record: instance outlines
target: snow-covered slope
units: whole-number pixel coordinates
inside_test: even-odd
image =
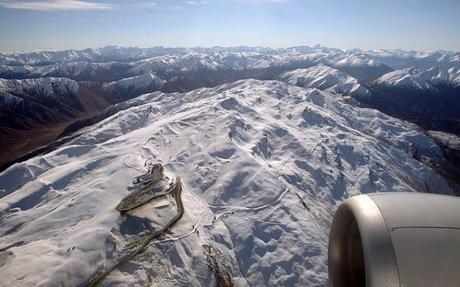
[[[151,73],[141,74],[142,75],[121,79],[121,80],[109,83],[103,85],[104,89],[110,90],[113,89],[124,90],[137,91],[141,91],[149,88],[154,89],[160,89],[165,82],[165,81],[155,75]]]
[[[175,75],[178,73],[194,72],[202,70],[233,70],[238,71],[254,69],[264,69],[272,67],[286,66],[296,62],[304,61],[309,62],[316,60],[310,56],[312,55],[295,52],[287,52],[272,54],[268,54],[248,52],[229,52],[225,51],[216,53],[194,53],[180,54],[164,55],[139,61],[133,64],[134,67],[128,73],[134,75],[151,72],[156,73],[161,73],[167,75]]]
[[[440,83],[449,83],[452,76],[448,69],[443,69],[439,67],[432,67],[432,68],[425,70],[416,72],[418,76],[420,76],[421,79],[426,81],[426,82],[435,84]],[[454,68],[452,68],[452,73]]]
[[[307,286],[328,286],[326,265],[328,228],[334,208],[344,199],[355,194],[382,191],[430,191],[442,193],[452,193],[445,180],[430,168],[431,163],[442,164],[445,160],[442,152],[434,142],[411,125],[378,112],[349,105],[327,92],[297,87],[276,81],[244,80],[182,94],[148,93],[123,104],[130,107],[85,130],[80,136],[51,152],[12,166],[0,175],[0,210],[1,286],[73,286],[86,283],[91,276],[120,258],[127,249],[126,244],[147,229],[156,228],[171,217],[171,203],[166,199],[149,203],[128,215],[121,215],[114,210],[119,201],[130,192],[132,180],[144,172],[146,161],[163,163],[168,176],[181,176],[185,187],[182,196],[185,214],[168,233],[156,239],[140,254],[104,279],[101,286],[154,285],[169,286],[212,285],[227,275],[238,286],[286,285]]]
[[[284,57],[283,61],[296,55],[317,63],[321,62],[340,67],[360,66],[375,67],[386,65],[398,69],[414,66],[424,69],[439,66],[444,68],[455,67],[460,68],[460,52],[440,51],[425,52],[394,50],[362,50],[358,49],[346,50],[323,47],[318,45],[313,47],[304,46],[278,49],[274,49],[262,47],[248,47],[176,48],[157,47],[145,48],[110,46],[96,49],[57,51],[41,51],[22,53],[0,54],[0,72],[5,65],[10,67],[27,65],[34,68],[55,64],[71,64],[75,62],[86,62],[103,63],[112,61],[119,62],[134,62],[140,60],[146,60],[165,56],[171,59],[172,55],[182,55],[182,59],[188,58],[190,54],[201,55],[217,55],[223,58],[227,55],[248,58],[255,57],[267,62],[277,62]]]
[[[460,69],[454,67],[450,68],[434,67],[427,69],[421,69],[413,67],[405,69],[397,70],[386,74],[374,81],[377,84],[381,84],[389,86],[411,88],[419,90],[428,90],[433,89],[433,85],[442,83],[454,86],[460,85]]]
[[[23,97],[44,98],[51,98],[55,97],[56,93],[64,94],[69,96],[73,96],[77,95],[79,88],[78,83],[72,80],[65,78],[53,78],[49,77],[47,78],[26,79],[18,80],[10,80],[0,79],[0,91],[23,96]]]
[[[432,68],[425,70],[420,71],[419,74],[421,77],[430,83],[435,84],[441,83],[450,85],[455,86],[460,86],[460,68],[451,67],[451,68],[432,67]]]
[[[148,73],[159,74],[166,76],[176,76],[177,74],[195,72],[202,70],[230,70],[239,71],[255,69],[265,69],[273,67],[288,66],[299,62],[312,63],[318,62],[334,55],[320,52],[314,52],[306,54],[294,51],[282,51],[275,53],[239,52],[228,49],[217,52],[206,52],[174,53],[130,61],[110,62],[100,62],[84,59],[80,61],[62,62],[55,62],[45,65],[36,66],[28,65],[0,65],[0,77],[9,78],[19,78],[46,77],[50,76],[59,77],[67,77],[80,80],[94,80],[102,77],[103,80],[108,77],[117,78],[109,80],[112,81],[127,77],[135,76]]]
[[[450,83],[451,83],[455,86],[460,86],[460,68],[450,68],[448,71],[449,75],[449,79]]]
[[[316,88],[343,95],[366,95],[370,93],[366,88],[359,84],[358,80],[338,70],[322,64],[319,64],[306,69],[299,69],[283,73],[280,77],[281,80],[289,84],[312,88]]]
[[[407,68],[413,66],[423,69],[429,69],[433,67],[451,68],[452,67],[460,67],[460,52],[443,51],[443,50],[427,52],[394,50],[368,50],[363,52],[379,60],[379,61],[396,69]]]
[[[80,80],[107,80],[104,78],[111,78],[119,76],[120,71],[129,70],[134,64],[130,63],[108,62],[102,63],[78,61],[73,62],[55,63],[47,65],[37,66],[22,65],[18,66],[0,65],[0,77],[11,79],[31,78],[48,77],[65,77]],[[101,74],[104,77],[100,77]]]
[[[328,65],[338,69],[356,78],[361,81],[365,82],[376,78],[380,76],[393,70],[392,68],[378,61],[377,59],[358,50],[354,50],[349,52],[345,51],[329,60],[329,64]]]
[[[434,90],[435,88],[426,80],[427,76],[421,75],[422,71],[416,68],[409,68],[407,69],[397,70],[386,74],[375,80],[374,83],[376,85],[380,85],[388,87],[404,88],[418,90]]]
[[[7,92],[3,91],[0,90],[0,104],[8,107],[13,109],[23,104],[24,100],[21,98],[13,95]]]
[[[23,64],[36,65],[41,65],[46,63],[61,62],[66,62],[85,59],[91,59],[95,56],[91,49],[87,49],[85,50],[76,50],[54,51],[40,51],[24,53],[20,53],[0,54],[0,64],[19,65]]]
[[[5,107],[11,108],[15,111],[14,116],[21,117],[26,111],[23,110],[25,101],[31,101],[37,103],[55,103],[59,102],[56,98],[60,96],[76,101],[79,89],[78,83],[72,80],[64,78],[37,78],[35,79],[10,80],[0,79],[0,104]],[[14,121],[13,116],[9,120]],[[27,111],[32,114],[32,111]]]
[[[147,73],[152,73],[165,79],[163,76],[176,76],[177,74],[195,72],[203,70],[226,70],[241,71],[255,69],[264,69],[284,67],[291,70],[321,63],[334,67],[362,81],[372,80],[395,69],[404,69],[415,67],[428,71],[435,69],[442,69],[440,76],[443,79],[450,68],[460,69],[460,53],[443,51],[427,52],[421,52],[394,50],[342,50],[318,46],[312,47],[296,47],[280,49],[242,47],[226,48],[217,47],[211,48],[165,48],[161,47],[147,48],[127,48],[110,46],[99,49],[95,49],[60,51],[46,51],[27,53],[0,54],[0,77],[6,78],[67,77],[77,80],[101,80],[107,83],[122,79]]]
[[[334,63],[334,65],[338,67],[347,66],[376,66],[383,65],[377,61],[373,58],[367,55],[358,53],[356,54],[347,54],[343,57]]]

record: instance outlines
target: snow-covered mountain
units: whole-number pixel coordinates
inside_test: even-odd
[[[167,198],[151,202],[125,215],[114,210],[120,200],[131,192],[133,179],[145,172],[145,162],[161,162],[170,177],[181,176],[184,189],[182,196],[185,212],[181,219],[166,233],[153,240],[145,250],[102,280],[101,286],[152,285],[171,286],[214,285],[223,280],[239,286],[283,285],[312,286],[328,286],[326,265],[328,228],[334,208],[345,198],[361,193],[393,191],[454,193],[447,181],[436,172],[447,162],[443,152],[432,140],[412,124],[388,116],[378,111],[350,105],[328,92],[298,87],[277,81],[264,81],[249,79],[183,93],[153,93],[143,95],[122,104],[125,109],[87,128],[77,137],[56,149],[12,166],[0,174],[0,238],[1,260],[0,275],[5,286],[65,285],[70,286],[82,285],[122,257],[142,234],[157,229],[171,218],[172,202]]]
[[[316,88],[338,94],[345,95],[368,95],[369,91],[360,84],[358,80],[336,69],[330,67],[323,64],[319,64],[305,69],[299,69],[292,71],[286,72],[280,75],[280,79],[289,84],[303,87]]]
[[[109,62],[107,61],[132,61],[164,55],[196,53],[212,53],[229,52],[236,53],[240,52],[245,53],[259,53],[264,54],[277,53],[285,49],[274,49],[263,47],[247,47],[243,46],[235,47],[219,47],[205,48],[201,47],[193,48],[172,48],[159,46],[150,48],[127,47],[113,46],[107,46],[95,49],[52,51],[18,52],[5,54],[0,53],[0,64],[9,65],[26,65],[41,66],[53,63],[68,63],[76,61]]]
[[[388,73],[380,77],[374,81],[374,85],[381,85],[387,87],[410,89],[419,90],[431,90],[435,89],[427,80],[432,78],[422,75],[423,71],[416,68],[407,68],[409,69],[398,70]]]
[[[93,99],[85,99],[84,95],[80,92],[80,87],[77,82],[66,78],[62,78],[44,77],[45,78],[21,79],[12,80],[8,79],[0,79],[0,102],[3,104],[0,107],[0,117],[4,122],[0,124],[0,127],[21,128],[25,127],[20,125],[22,121],[27,121],[27,125],[33,126],[34,122],[42,124],[51,123],[55,123],[65,118],[75,117],[86,110]]]
[[[70,96],[76,96],[78,92],[79,88],[78,84],[74,81],[69,79],[63,78],[37,78],[35,79],[10,80],[0,79],[0,89],[1,91],[13,94],[21,95],[25,97],[44,98],[52,98],[57,96],[57,94],[66,94]]]
[[[95,50],[71,51],[67,51],[64,56],[56,52],[44,52],[40,58],[37,53],[4,55],[8,60],[1,61],[0,54],[0,77],[8,78],[21,77],[43,77],[47,76],[62,77],[68,77],[79,80],[91,80],[98,73],[104,74],[114,70],[120,72],[120,77],[133,76],[151,72],[167,75],[204,70],[231,70],[240,71],[245,70],[264,69],[276,67],[299,68],[302,66],[307,67],[313,64],[322,63],[346,69],[348,68],[361,71],[371,69],[373,74],[382,69],[387,70],[384,65],[369,56],[350,54],[340,50],[320,47],[314,48],[297,47],[288,49],[236,48],[217,48],[173,49],[153,50],[143,49],[118,48],[108,47],[109,51],[115,49],[113,54],[106,54],[104,49]],[[48,59],[39,65],[37,65],[38,58]],[[111,61],[102,61],[100,57],[111,59]]]
[[[108,62],[100,63],[94,62],[76,61],[74,62],[54,63],[49,65],[33,66],[26,65],[18,66],[0,65],[0,77],[8,79],[39,78],[37,77],[64,77],[76,80],[108,81],[112,81],[123,76],[126,71],[132,68],[134,64],[119,62]]]
[[[7,92],[3,91],[0,90],[0,103],[1,103],[3,107],[7,107],[15,109],[23,104],[24,100],[21,98],[13,95]]]
[[[109,105],[121,102],[143,94],[160,90],[164,92],[182,92],[204,87],[212,87],[237,80],[252,78],[263,80],[279,79],[283,72],[286,82],[298,84],[296,79],[308,79],[308,87],[315,87],[354,97],[365,104],[403,118],[413,120],[413,115],[405,112],[384,109],[388,106],[413,106],[418,115],[427,115],[425,119],[415,121],[426,128],[460,133],[460,115],[456,110],[458,89],[460,89],[460,53],[446,51],[420,52],[393,50],[345,50],[317,46],[311,47],[304,46],[278,49],[258,47],[167,48],[163,47],[143,48],[129,48],[110,46],[97,49],[0,54],[0,79],[15,81],[18,89],[26,88],[31,85],[36,87],[17,94],[0,87],[0,119],[3,123],[25,131],[40,125],[54,124],[63,120],[74,121],[105,108]],[[49,88],[35,92],[43,79],[59,79],[73,84],[68,93],[59,93],[60,97],[37,97],[38,94],[51,93]],[[11,143],[18,143],[28,137],[21,134],[16,136],[0,128],[0,138],[9,138]],[[36,99],[58,98],[58,101],[31,103],[31,99]],[[429,100],[417,102],[419,90],[423,92]],[[409,92],[405,86],[419,88]],[[33,144],[28,150],[39,147]],[[78,96],[73,92],[78,86]],[[5,156],[0,152],[0,159]],[[391,97],[391,102],[385,100]]]
[[[106,94],[96,93],[80,86],[76,81],[66,78],[42,77],[27,79],[0,79],[0,147],[0,167],[33,150],[54,140],[69,124],[78,119],[87,117],[109,106],[111,97],[104,98]]]
[[[440,67],[434,67],[427,70],[415,67],[406,68],[388,73],[374,80],[367,83],[372,96],[364,97],[356,97],[357,100],[366,105],[380,110],[388,114],[414,122],[420,125],[427,130],[436,130],[459,134],[460,132],[460,97],[458,97],[460,90],[457,82],[458,72],[457,68],[452,67],[448,69]]]
[[[395,87],[408,88],[419,90],[430,90],[434,89],[433,85],[442,84],[456,86],[460,85],[459,78],[460,80],[460,69],[453,67],[449,68],[433,67],[426,70],[414,67],[397,70],[386,74],[373,81],[373,84]]]
[[[339,67],[354,66],[381,66],[382,64],[377,61],[373,58],[367,55],[363,54],[348,54],[334,64],[334,65]]]
[[[353,53],[344,53],[335,58],[329,65],[338,69],[362,81],[368,81],[376,78],[388,72],[392,71],[392,68],[382,63],[375,58],[369,55],[363,54],[358,50]]]
[[[155,75],[151,73],[141,74],[142,75],[122,79],[117,81],[104,84],[103,88],[109,91],[113,89],[123,90],[140,91],[151,89],[153,90],[157,89],[161,89],[165,81]]]
[[[421,78],[430,83],[435,84],[445,84],[455,86],[460,86],[460,68],[451,67],[451,68],[432,67],[432,68],[425,70],[421,70],[418,74]]]
[[[423,69],[427,69],[438,66],[445,68],[448,67],[460,67],[460,52],[443,51],[443,50],[427,52],[394,50],[368,50],[363,52],[377,59],[381,62],[396,69],[400,69],[414,66]]]
[[[452,84],[458,87],[459,85],[460,87],[460,68],[450,68],[448,71],[449,75],[449,79]]]
[[[248,55],[252,54],[259,55],[278,55],[299,54],[307,56],[311,59],[321,60],[324,62],[328,61],[330,65],[343,66],[380,66],[385,65],[397,69],[413,66],[425,69],[435,66],[450,67],[460,67],[460,52],[440,51],[425,52],[394,50],[362,50],[358,49],[346,50],[330,48],[317,45],[313,47],[303,46],[279,49],[260,47],[231,47],[193,48],[170,48],[162,47],[144,48],[111,46],[95,49],[56,51],[43,51],[20,53],[0,54],[0,65],[7,66],[22,66],[26,65],[35,67],[44,66],[56,63],[89,62],[128,62],[168,55],[211,54],[233,54]]]
[[[57,122],[64,117],[69,117],[85,110],[79,97],[79,86],[77,82],[66,78],[49,78],[42,78],[11,80],[0,79],[0,117],[3,121],[0,125],[0,127],[13,128],[21,128],[34,122],[45,123]],[[24,120],[29,123],[23,123]]]

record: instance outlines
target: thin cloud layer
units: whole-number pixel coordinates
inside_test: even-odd
[[[237,2],[252,3],[284,3],[291,2],[294,0],[233,0]]]
[[[186,1],[186,4],[191,5],[206,5],[210,3],[207,1]]]
[[[40,11],[63,10],[101,10],[112,9],[116,7],[111,4],[93,2],[74,0],[54,0],[52,1],[32,1],[24,2],[16,1],[0,2],[0,7],[11,9],[36,10]]]

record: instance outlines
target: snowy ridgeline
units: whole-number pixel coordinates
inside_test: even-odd
[[[361,85],[357,79],[345,73],[331,67],[321,64],[304,69],[299,69],[287,72],[280,75],[280,79],[288,84],[311,88],[315,88],[338,94],[345,95],[365,96],[369,94],[369,90]]]
[[[318,89],[354,98],[372,107],[388,112],[381,106],[393,108],[408,103],[424,115],[431,113],[431,107],[437,107],[434,117],[439,118],[442,126],[459,117],[458,112],[451,112],[448,107],[458,105],[455,95],[460,87],[460,53],[443,51],[423,52],[344,50],[316,46],[279,49],[240,47],[234,48],[208,48],[179,49],[158,47],[148,49],[109,47],[93,50],[89,49],[78,51],[47,51],[27,53],[0,54],[0,104],[13,109],[16,113],[6,116],[20,122],[22,117],[31,118],[38,113],[36,103],[43,104],[53,112],[69,102],[68,98],[74,99],[71,109],[82,111],[77,98],[83,98],[84,106],[99,108],[101,102],[113,103],[153,91],[187,91],[200,87],[209,87],[236,80],[249,78],[268,79],[279,79],[293,85]],[[428,103],[417,101],[420,92],[429,95]],[[413,118],[413,116],[399,111],[398,116],[402,118]],[[453,132],[450,126],[442,130]],[[80,92],[79,85],[85,87]],[[426,129],[434,129],[427,124]]]
[[[199,285],[210,286],[224,274],[237,286],[287,285],[310,286],[327,286],[327,243],[328,229],[335,207],[344,199],[361,193],[393,191],[453,193],[445,180],[430,168],[430,163],[444,164],[445,158],[434,142],[411,125],[373,110],[349,105],[328,92],[291,86],[277,81],[243,80],[214,88],[200,89],[187,93],[156,93],[143,95],[128,102],[130,107],[88,128],[82,135],[54,151],[14,165],[0,174],[0,286],[75,286],[85,283],[98,270],[120,257],[131,239],[142,233],[146,226],[156,228],[171,218],[170,202],[166,199],[145,205],[127,217],[121,216],[114,208],[132,189],[132,180],[146,171],[144,165],[146,161],[162,162],[169,177],[181,176],[183,183],[182,199],[185,211],[183,216],[166,235],[151,242],[143,252],[104,279],[101,286],[144,286],[151,284],[164,286]]]
[[[24,98],[46,99],[50,99],[54,98],[58,95],[63,95],[66,97],[76,97],[79,90],[78,82],[65,78],[60,78],[46,77],[44,78],[28,79],[14,80],[0,79],[0,103],[12,107],[24,101]]]
[[[460,69],[454,67],[447,69],[448,68],[443,69],[438,67],[433,67],[426,70],[410,67],[412,68],[402,69],[387,73],[375,80],[373,84],[390,86],[395,87],[402,87],[411,88],[417,90],[435,90],[434,84],[445,83],[449,83],[455,86],[460,86]]]
[[[109,78],[113,79],[105,82],[111,82],[144,74],[151,74],[168,78],[183,73],[188,73],[203,70],[230,70],[237,71],[283,67],[293,69],[321,64],[341,70],[363,81],[376,78],[390,72],[397,71],[397,73],[389,75],[381,80],[389,79],[389,84],[394,84],[397,80],[409,76],[417,78],[416,81],[435,83],[442,82],[460,86],[460,53],[443,51],[425,52],[412,52],[381,50],[343,50],[317,46],[315,47],[294,47],[283,49],[255,48],[247,47],[225,48],[206,48],[180,49],[156,47],[148,49],[109,47],[93,50],[89,49],[78,51],[47,51],[27,53],[0,54],[0,77],[13,78],[64,77],[81,80],[91,80]],[[414,74],[408,69],[416,68],[421,70]],[[133,81],[144,85],[146,79]]]
[[[125,62],[165,56],[167,58],[171,55],[204,54],[209,54],[224,55],[228,54],[253,55],[267,55],[263,58],[268,59],[273,56],[278,57],[282,54],[309,54],[313,56],[319,56],[330,55],[327,59],[335,59],[337,66],[343,66],[352,65],[356,66],[365,64],[375,66],[381,65],[381,63],[398,68],[411,65],[427,67],[426,66],[460,64],[460,52],[444,51],[443,50],[426,52],[414,51],[392,50],[363,50],[359,49],[345,50],[320,46],[318,45],[313,47],[304,46],[276,49],[264,47],[221,47],[205,48],[201,47],[193,48],[166,48],[162,47],[142,48],[133,48],[127,47],[109,46],[97,49],[74,50],[58,51],[41,51],[20,53],[0,54],[0,65],[11,66],[11,67],[25,65],[29,67],[36,66],[44,66],[55,63],[95,62],[102,63],[106,63],[112,61],[120,61]]]
[[[146,73],[141,75],[122,79],[120,80],[104,84],[103,88],[109,91],[112,89],[129,90],[135,90],[133,91],[139,90],[146,89],[150,87],[155,90],[156,89],[160,89],[165,82],[165,81],[161,79],[155,75],[150,73]]]

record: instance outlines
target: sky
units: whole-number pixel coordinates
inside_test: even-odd
[[[148,47],[157,46],[179,47],[212,46],[254,46],[283,47],[320,44],[324,46],[348,49],[355,48],[374,49],[435,50],[439,49],[460,51],[460,0],[247,0],[135,0],[125,1],[81,0],[0,0],[0,52],[95,48],[110,45]]]

